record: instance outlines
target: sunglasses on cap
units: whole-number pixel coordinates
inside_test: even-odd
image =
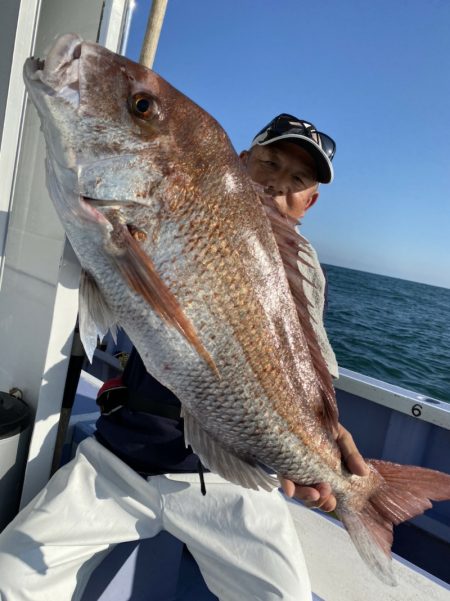
[[[256,136],[253,142],[258,144],[265,143],[272,139],[280,137],[288,137],[289,134],[299,135],[310,139],[317,144],[331,161],[333,159],[336,149],[336,145],[333,139],[324,133],[317,131],[314,125],[305,121],[288,114],[282,114],[277,117]],[[266,133],[265,137],[261,136]]]

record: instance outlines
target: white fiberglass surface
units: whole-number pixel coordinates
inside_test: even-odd
[[[48,479],[71,346],[72,333],[77,318],[79,265],[65,239],[64,233],[48,194],[45,179],[45,144],[35,108],[25,99],[22,69],[26,56],[44,56],[57,35],[73,30],[85,39],[95,41],[100,30],[101,41],[116,50],[120,45],[127,0],[43,0],[39,2],[24,1],[15,3],[19,6],[17,29],[11,37],[9,49],[12,56],[10,88],[16,102],[7,102],[0,159],[0,193],[2,224],[0,234],[3,256],[0,292],[0,389],[8,391],[12,386],[23,390],[24,399],[36,412],[36,421],[30,446],[29,461],[25,477],[23,501],[29,500]]]

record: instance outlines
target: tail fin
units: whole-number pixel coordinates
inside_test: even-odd
[[[368,500],[364,508],[359,513],[343,510],[340,516],[361,556],[382,581],[393,586],[397,583],[392,569],[390,552],[393,538],[393,524],[398,524],[422,513],[432,507],[431,501],[450,500],[450,475],[436,471],[418,467],[400,465],[383,461],[369,460],[368,463],[382,476],[384,481]]]

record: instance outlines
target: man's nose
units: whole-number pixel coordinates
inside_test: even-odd
[[[290,188],[288,182],[280,180],[269,182],[266,190],[270,195],[275,196],[282,196],[287,194],[290,192]]]

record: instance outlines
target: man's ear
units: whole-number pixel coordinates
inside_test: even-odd
[[[305,207],[305,211],[307,210],[315,204],[319,197],[319,192],[317,191],[313,193],[312,193],[308,200],[306,205]]]
[[[241,161],[244,166],[247,166],[248,156],[249,158],[249,153],[246,149],[239,154],[239,157]]]

